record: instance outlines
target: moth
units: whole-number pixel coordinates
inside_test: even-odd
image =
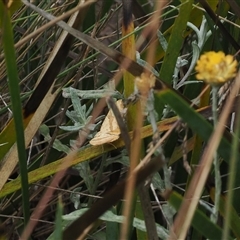
[[[106,143],[110,143],[115,141],[119,139],[120,135],[121,132],[116,119],[114,115],[112,110],[110,109],[106,117],[105,118],[101,127],[100,130],[89,143],[94,146],[101,145]],[[124,108],[122,100],[118,100],[116,103],[120,113],[122,114]]]

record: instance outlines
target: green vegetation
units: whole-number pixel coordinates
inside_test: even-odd
[[[198,0],[173,0],[170,4],[166,1],[142,0],[30,1],[17,1],[0,1],[0,198],[0,239],[9,239],[70,239],[240,239],[240,179],[236,174],[240,172],[239,151],[239,131],[238,94],[240,85],[236,67],[238,60],[239,40],[240,1]]]

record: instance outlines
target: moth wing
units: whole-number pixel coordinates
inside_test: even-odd
[[[89,143],[94,146],[103,145],[101,144],[109,143],[115,141],[119,139],[120,132],[115,134],[116,133],[104,133],[98,132],[95,136]]]
[[[118,139],[119,139],[120,131],[117,121],[112,111],[113,110],[110,110],[104,120],[100,129],[100,130],[89,143],[92,145],[103,145],[101,144],[112,142]],[[123,109],[123,105],[122,100],[120,100],[116,102],[118,108],[121,113]]]

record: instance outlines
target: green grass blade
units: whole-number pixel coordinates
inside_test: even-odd
[[[63,205],[61,197],[59,197],[59,199],[57,207],[56,217],[55,222],[54,239],[56,239],[61,240],[62,238],[62,223],[63,209]]]
[[[15,124],[15,128],[17,139],[17,145],[19,160],[21,177],[22,193],[23,206],[24,216],[24,224],[26,225],[28,221],[30,216],[29,205],[28,178],[27,167],[27,158],[25,149],[24,130],[23,125],[22,108],[21,104],[19,83],[15,52],[14,45],[12,27],[8,9],[3,3],[3,1],[0,1],[0,24],[2,35],[2,43],[4,51],[5,60],[7,72],[8,80],[8,84],[11,98],[13,114]]]
[[[182,0],[182,4],[179,10],[179,14],[174,23],[171,36],[170,37],[168,44],[168,46],[160,72],[160,79],[163,78],[167,83],[171,83],[172,79],[172,77],[179,53],[184,39],[183,34],[186,28],[187,22],[189,18],[192,8],[193,0]]]

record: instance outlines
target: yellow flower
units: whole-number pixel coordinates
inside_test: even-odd
[[[210,84],[215,85],[219,84],[224,83],[232,78],[236,76],[237,66],[237,61],[235,60],[234,59],[232,55],[226,55],[222,52],[215,52],[211,51],[202,55],[198,61],[197,62],[196,71],[199,73],[195,76],[198,80],[202,80]]]

